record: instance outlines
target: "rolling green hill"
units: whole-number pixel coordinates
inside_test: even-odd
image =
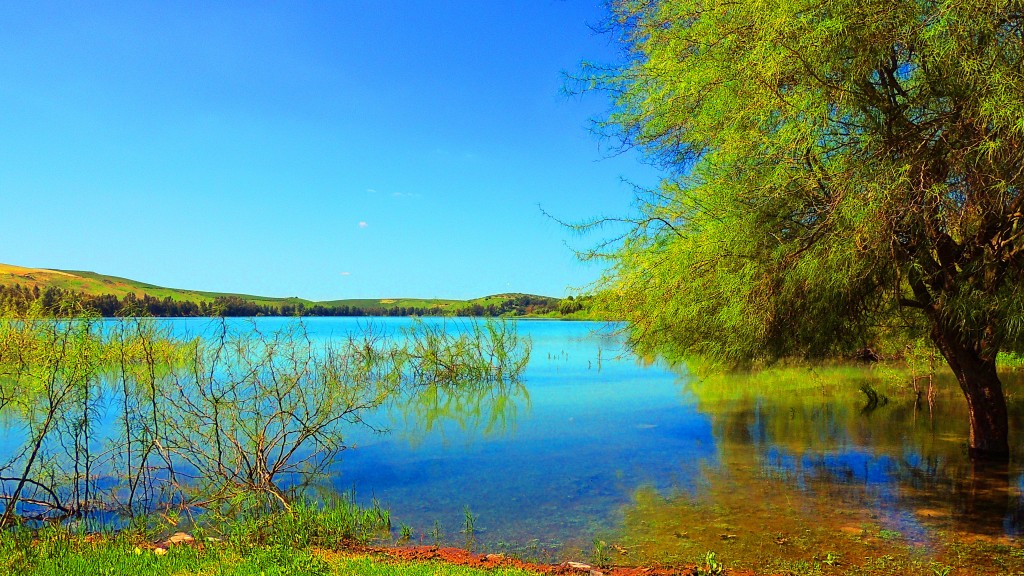
[[[87,271],[29,268],[0,263],[0,287],[11,289],[15,284],[31,294],[44,294],[49,288],[80,295],[90,299],[105,299],[108,309],[126,300],[161,303],[168,299],[178,303],[189,302],[202,306],[195,311],[202,313],[209,310],[208,306],[232,304],[239,310],[249,310],[243,304],[259,307],[258,313],[280,313],[288,315],[299,313],[319,315],[396,315],[435,313],[450,315],[466,314],[477,315],[543,315],[557,311],[560,300],[556,298],[518,293],[497,294],[469,300],[398,298],[366,299],[343,299],[318,302],[294,297],[280,298],[252,295],[169,288],[130,279]]]
[[[54,272],[60,274],[67,274],[81,279],[81,283],[88,288],[82,292],[93,295],[104,294],[114,294],[122,297],[121,290],[125,294],[132,292],[141,297],[144,293],[159,298],[170,297],[176,300],[185,300],[197,302],[212,301],[218,298],[237,297],[247,301],[263,304],[302,303],[306,305],[313,305],[314,301],[293,297],[268,297],[244,294],[203,291],[168,288],[134,280],[87,271],[67,270],[42,270],[46,272]],[[6,283],[2,275],[0,275],[0,284]],[[51,285],[63,287],[59,283]],[[1,273],[4,265],[0,264]]]

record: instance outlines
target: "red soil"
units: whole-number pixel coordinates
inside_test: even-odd
[[[510,567],[539,573],[566,576],[695,576],[697,572],[696,567],[627,567],[623,566],[607,567],[597,567],[581,563],[569,562],[558,564],[542,564],[526,562],[500,554],[474,554],[462,549],[431,546],[413,546],[411,547],[378,548],[371,551],[393,558],[406,561],[418,561],[435,560],[448,563],[476,568],[487,568]],[[752,576],[754,572],[728,570],[727,574],[734,576]]]

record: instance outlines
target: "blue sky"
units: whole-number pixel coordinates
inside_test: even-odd
[[[628,181],[650,186],[657,175],[633,153],[610,157],[608,148],[588,131],[589,120],[609,107],[604,95],[569,97],[561,93],[564,71],[574,71],[583,59],[612,63],[618,56],[611,37],[590,30],[605,17],[601,3],[588,1],[348,1],[340,2],[142,2],[78,3],[8,2],[0,4],[0,248],[0,262],[37,267],[90,270],[175,287],[321,299],[398,296],[467,298],[508,291],[561,295],[596,278],[599,269],[576,261],[569,246],[584,247],[600,238],[578,239],[542,214],[539,207],[567,221],[626,213],[632,198]]]

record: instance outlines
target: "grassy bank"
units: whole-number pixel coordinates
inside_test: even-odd
[[[374,503],[368,507],[357,506],[349,496],[329,500],[323,505],[299,502],[286,511],[264,512],[253,510],[227,518],[209,512],[200,517],[201,523],[188,525],[189,533],[174,532],[177,528],[158,516],[142,519],[129,529],[88,533],[62,526],[50,526],[38,529],[16,527],[0,532],[0,575],[77,575],[132,576],[165,575],[273,575],[324,576],[336,574],[373,574],[474,576],[482,574],[516,576],[534,573],[504,568],[483,570],[431,562],[399,561],[384,556],[362,552],[370,542],[391,541],[391,525],[389,513]]]
[[[567,564],[551,566],[519,562],[514,556],[482,556],[425,546],[384,551],[368,546],[388,543],[409,544],[393,529],[389,512],[378,505],[358,506],[349,494],[319,504],[296,502],[290,509],[267,512],[254,509],[227,517],[210,512],[198,518],[199,523],[174,524],[161,514],[141,519],[124,530],[91,532],[58,524],[35,529],[19,526],[0,531],[0,575],[202,576],[227,575],[277,576],[384,575],[413,576],[529,576],[541,573],[588,574],[591,568]],[[1003,537],[964,538],[959,534],[938,532],[928,547],[904,538],[901,534],[864,522],[857,533],[827,531],[827,501],[817,507],[806,501],[793,502],[784,508],[767,501],[759,528],[747,533],[729,517],[729,498],[701,507],[682,499],[670,501],[652,492],[625,511],[623,531],[593,545],[594,549],[577,557],[607,576],[721,575],[785,574],[795,576],[841,575],[886,576],[921,574],[940,576],[987,574],[1024,574],[1024,550],[1014,539]],[[770,525],[771,520],[805,513],[807,524],[789,537]],[[716,536],[702,540],[702,530]],[[716,535],[732,529],[727,539]],[[189,533],[174,532],[183,526]]]
[[[526,576],[536,573],[510,568],[484,570],[433,562],[398,561],[380,556],[337,552],[325,549],[277,544],[257,547],[240,547],[232,543],[207,541],[201,545],[177,545],[167,549],[155,548],[135,534],[108,536],[79,537],[49,531],[38,535],[6,533],[0,540],[0,573],[13,575],[64,576],[74,575],[135,576],[195,575],[282,576],[322,576],[346,574],[415,576],[438,575],[463,576]]]
[[[329,546],[295,543],[243,541],[202,536],[202,541],[165,547],[139,532],[86,535],[50,528],[39,531],[11,530],[0,533],[0,574],[15,576],[158,576],[171,575],[182,576],[321,576],[344,575],[447,576],[535,576],[542,573],[571,574],[592,574],[590,566],[565,564],[549,566],[518,563],[486,568],[462,565],[443,560],[417,560],[415,554],[391,555],[361,547],[352,541],[337,541]],[[985,574],[1024,575],[1024,553],[1018,545],[985,541],[951,541],[938,559],[916,547],[898,543],[891,535],[881,540],[859,555],[825,552],[799,561],[764,553],[758,562],[747,564],[735,561],[736,548],[728,544],[719,544],[719,554],[709,553],[667,562],[650,559],[637,567],[639,557],[588,559],[600,573],[612,576],[656,575],[737,576],[769,575],[812,576],[836,575],[891,576],[910,574],[957,576]]]

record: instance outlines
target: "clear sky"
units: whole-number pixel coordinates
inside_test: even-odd
[[[590,30],[606,16],[601,2],[590,0],[344,1],[334,2],[2,2],[0,12],[0,262],[33,267],[91,270],[172,287],[324,299],[372,297],[473,297],[509,291],[559,296],[596,278],[599,269],[576,261],[569,246],[584,247],[599,238],[580,240],[543,215],[539,207],[567,221],[625,213],[632,202],[629,181],[649,186],[656,174],[632,153],[611,157],[608,146],[588,131],[589,120],[609,107],[604,95],[562,95],[563,72],[576,70],[583,59],[612,63],[619,55],[611,37]]]

